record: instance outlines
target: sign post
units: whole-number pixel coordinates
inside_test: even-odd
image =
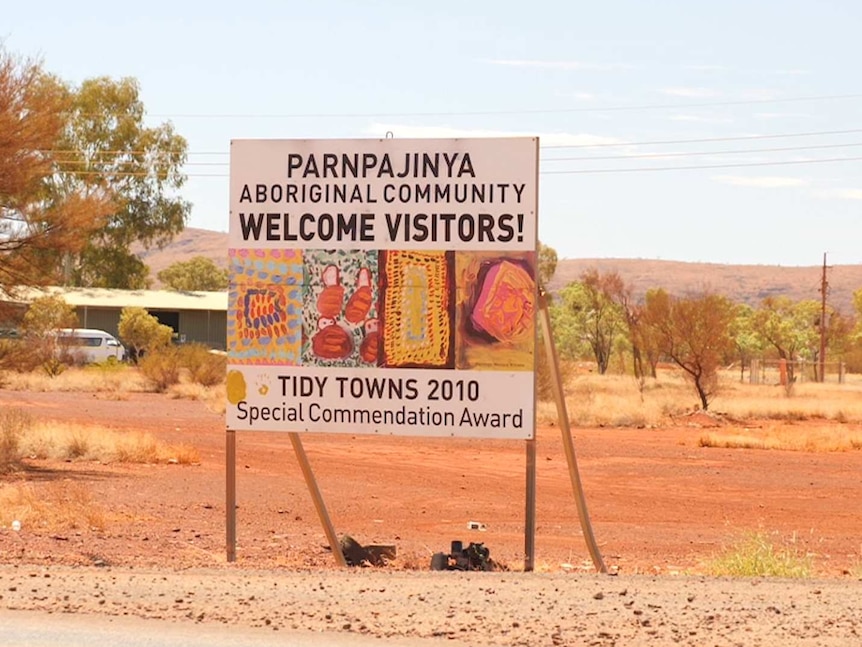
[[[236,432],[227,429],[226,436],[226,536],[227,553],[226,558],[228,563],[236,561],[236,447]]]

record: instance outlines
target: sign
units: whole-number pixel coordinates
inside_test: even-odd
[[[227,427],[236,430],[301,431],[469,437],[530,438],[534,435],[537,283],[537,138],[510,139],[396,140],[234,140],[231,145],[230,187]]]

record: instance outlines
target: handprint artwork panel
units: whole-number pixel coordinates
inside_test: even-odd
[[[378,252],[374,250],[307,250],[304,254],[303,323],[302,364],[316,366],[378,366]]]

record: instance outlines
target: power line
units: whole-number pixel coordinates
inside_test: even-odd
[[[676,145],[680,144],[722,142],[773,139],[826,136],[862,133],[862,128],[854,129],[769,134],[687,139],[655,140],[592,143],[586,144],[551,144],[541,145],[541,149],[580,148],[592,148],[657,145]],[[135,150],[109,150],[92,152],[77,149],[75,150],[40,150],[39,153],[48,154],[133,155],[150,155],[153,151]],[[161,155],[183,154],[187,155],[216,156],[230,155],[229,151],[158,151]],[[380,138],[366,138],[371,140]]]
[[[354,113],[180,113],[149,113],[146,117],[167,118],[244,119],[249,118],[272,119],[321,118],[415,117],[481,116],[504,115],[559,114],[598,112],[609,112],[710,107],[724,107],[742,105],[755,105],[857,99],[862,98],[862,93],[791,97],[778,99],[764,99],[664,104],[649,104],[629,106],[599,106],[568,108],[553,108],[506,110],[453,111],[433,112],[376,112]]]
[[[584,161],[630,159],[642,159],[676,157],[699,157],[703,156],[777,152],[790,152],[825,149],[855,147],[862,146],[862,142],[852,143],[789,147],[783,147],[704,151],[635,154],[624,155],[541,158],[542,162]],[[57,160],[56,163],[62,166],[77,166],[100,163],[100,161],[84,160]],[[229,166],[229,162],[184,162],[183,167],[216,166],[220,167]]]
[[[56,160],[55,163],[61,166],[80,166],[106,164],[114,164],[115,160],[73,160]],[[184,162],[181,166],[229,166],[229,162]],[[147,162],[139,162],[130,160],[118,163],[124,165],[128,164],[136,166],[146,166]],[[105,174],[111,172],[110,170],[104,170]]]
[[[843,144],[837,144],[791,147],[783,147],[727,150],[686,152],[652,153],[606,156],[586,156],[576,157],[542,158],[544,162],[570,161],[581,161],[627,159],[653,158],[678,157],[737,154],[772,152],[788,152],[808,150],[839,148],[862,146],[862,143],[847,143]]]
[[[842,162],[862,161],[862,157],[844,157],[842,158],[827,158],[807,160],[799,160],[768,162],[736,163],[729,164],[699,165],[663,167],[636,167],[613,169],[595,169],[548,171],[540,171],[540,173],[549,175],[558,174],[593,174],[616,173],[647,172],[685,170],[733,168],[774,166],[797,165]]]
[[[52,155],[85,155],[89,156],[96,155],[151,155],[155,151],[147,150],[101,150],[93,151],[82,149],[48,149],[35,151],[41,154]],[[175,154],[209,156],[220,155],[218,156],[228,155],[230,151],[197,151],[155,150],[160,155],[177,155]]]
[[[635,167],[612,169],[577,169],[553,171],[539,170],[540,174],[552,175],[569,174],[598,174],[689,170],[779,166],[862,161],[862,156],[858,157],[822,158],[821,159],[742,163],[656,167]],[[109,172],[85,171],[68,171],[60,170],[59,173],[72,176],[105,175],[113,177],[140,176],[146,176],[155,174],[151,172]],[[230,177],[227,173],[210,174],[184,173],[184,177]],[[164,173],[154,173],[164,178],[168,175]]]
[[[639,141],[585,144],[557,145],[546,145],[541,147],[550,149],[561,148],[587,148],[633,146],[699,143],[754,140],[805,137],[859,133],[862,129],[848,129],[846,130],[824,131],[816,131],[795,133],[757,135],[688,139]]]

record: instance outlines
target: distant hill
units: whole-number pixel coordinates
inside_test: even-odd
[[[674,294],[682,295],[707,289],[723,294],[734,301],[757,305],[764,297],[783,295],[795,300],[820,300],[821,266],[732,265],[637,259],[560,259],[556,273],[548,288],[554,291],[577,279],[584,270],[594,267],[601,272],[617,271],[627,284],[631,285],[637,297],[641,297],[648,289],[661,287]],[[154,281],[159,271],[178,261],[188,260],[195,256],[209,257],[220,266],[225,267],[227,262],[228,233],[187,227],[175,240],[161,250],[153,249],[138,254],[149,267]],[[852,293],[862,287],[862,264],[832,266],[828,271],[829,290],[828,303],[845,314],[853,314]]]
[[[706,290],[722,294],[734,301],[756,306],[767,296],[786,296],[794,300],[820,300],[822,266],[732,265],[637,259],[564,259],[559,261],[555,275],[548,287],[554,291],[577,279],[584,270],[594,267],[601,272],[617,271],[627,284],[631,285],[636,296],[642,296],[648,289],[661,287],[673,294],[680,295]],[[853,291],[862,288],[862,264],[830,266],[827,270],[828,289],[827,296],[829,304],[848,316],[853,313]]]
[[[154,248],[147,250],[139,248],[133,248],[143,262],[149,266],[154,288],[160,287],[157,277],[158,272],[177,262],[189,260],[194,257],[201,256],[212,259],[220,267],[227,267],[227,247],[228,233],[195,228],[186,228],[170,243],[162,249]]]

